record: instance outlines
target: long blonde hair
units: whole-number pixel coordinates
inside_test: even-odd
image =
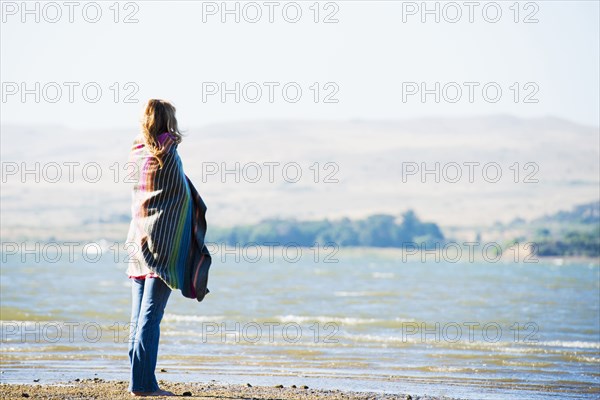
[[[158,136],[163,133],[168,132],[175,143],[177,144],[181,142],[183,136],[179,130],[176,118],[176,109],[170,102],[158,99],[149,99],[144,110],[141,123],[142,132],[146,145],[151,153],[156,157],[162,169],[163,163],[162,157],[167,150],[158,142]]]

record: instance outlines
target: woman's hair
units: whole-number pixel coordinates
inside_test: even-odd
[[[164,148],[158,140],[158,136],[163,133],[168,132],[175,143],[180,143],[182,139],[182,135],[179,129],[175,114],[176,110],[174,106],[167,101],[158,99],[149,99],[144,110],[141,123],[142,132],[146,145],[151,153],[156,157],[162,169],[163,163],[162,157],[167,149]]]

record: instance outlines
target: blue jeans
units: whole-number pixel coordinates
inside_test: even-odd
[[[129,355],[131,370],[129,392],[152,392],[159,389],[155,374],[160,333],[160,325],[171,290],[162,279],[157,277],[144,279],[130,278],[132,282],[132,311],[129,344]]]

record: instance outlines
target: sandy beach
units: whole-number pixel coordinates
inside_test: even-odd
[[[271,387],[261,386],[254,386],[249,383],[245,385],[226,385],[212,382],[206,383],[173,383],[165,381],[159,381],[162,389],[170,391],[179,397],[194,399],[286,399],[294,400],[325,399],[335,400],[340,399],[362,400],[387,399],[420,400],[451,400],[447,397],[439,397],[421,396],[406,394],[385,394],[369,392],[357,392],[334,390],[313,389],[301,384],[294,387],[284,387],[280,385]],[[127,381],[107,381],[97,378],[71,381],[60,384],[0,384],[0,398],[5,399],[21,399],[25,398],[40,399],[129,399],[134,398],[127,391]]]

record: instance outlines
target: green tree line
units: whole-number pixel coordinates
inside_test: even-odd
[[[373,215],[361,220],[352,220],[345,218],[338,220],[299,221],[292,219],[269,219],[253,225],[236,226],[232,228],[211,228],[206,241],[242,245],[252,243],[267,245],[271,243],[289,244],[294,243],[300,246],[312,246],[316,243],[323,245],[330,243],[334,243],[340,246],[391,247],[405,247],[407,243],[431,245],[444,240],[444,236],[437,224],[428,222],[421,222],[413,211],[410,210],[402,214],[401,218],[392,215],[382,214]]]

